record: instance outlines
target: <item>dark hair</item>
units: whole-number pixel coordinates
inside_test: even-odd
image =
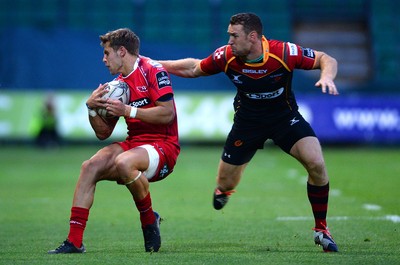
[[[256,31],[260,38],[261,38],[263,30],[263,28],[262,23],[260,19],[256,14],[252,13],[240,13],[233,15],[230,20],[230,24],[233,25],[238,25],[238,24],[242,25],[245,33],[248,34],[252,31]]]
[[[127,28],[123,28],[112,31],[100,36],[101,41],[100,45],[104,47],[107,42],[109,42],[110,47],[114,49],[115,51],[117,50],[122,46],[126,48],[128,52],[134,55],[139,55],[140,40],[139,38],[134,32]]]

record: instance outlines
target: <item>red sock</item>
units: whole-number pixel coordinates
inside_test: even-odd
[[[140,217],[142,228],[150,224],[153,224],[155,221],[156,220],[155,215],[152,209],[152,204],[151,200],[150,191],[145,198],[141,200],[135,202],[137,208],[140,213]]]
[[[309,200],[311,204],[312,210],[314,216],[315,222],[315,228],[324,230],[327,228],[327,224],[326,219],[328,206],[329,188],[329,183],[324,186],[315,186],[308,183],[307,184],[307,191]]]
[[[71,209],[70,226],[70,230],[68,236],[68,240],[75,246],[79,248],[82,246],[83,235],[86,225],[86,221],[87,223],[89,213],[89,209],[77,207],[72,207]]]

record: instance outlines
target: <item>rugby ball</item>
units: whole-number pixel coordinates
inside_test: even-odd
[[[114,80],[110,82],[109,82],[106,88],[107,92],[107,93],[102,96],[103,99],[108,99],[119,100],[125,104],[128,104],[130,99],[130,93],[129,86],[124,82],[120,80]],[[98,108],[97,111],[99,115],[105,118],[109,118],[113,116],[109,114],[108,114],[106,109],[104,108]]]

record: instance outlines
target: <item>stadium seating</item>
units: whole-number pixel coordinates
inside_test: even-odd
[[[268,38],[294,40],[297,23],[304,22],[318,23],[329,21],[335,23],[357,23],[364,26],[364,32],[366,37],[365,46],[369,54],[353,52],[350,57],[360,56],[359,64],[369,63],[372,81],[399,81],[397,71],[400,67],[400,16],[398,16],[400,5],[394,0],[349,0],[344,2],[339,0],[302,0],[268,1],[251,0],[241,1],[217,0],[173,0],[169,1],[155,0],[150,1],[140,0],[99,0],[95,1],[85,0],[1,0],[0,5],[0,32],[2,36],[11,33],[16,29],[31,30],[33,35],[38,32],[45,38],[57,31],[64,32],[90,32],[95,36],[119,27],[129,27],[138,33],[144,43],[149,44],[161,43],[174,46],[172,50],[194,47],[206,56],[217,46],[225,44],[228,37],[226,33],[227,23],[233,13],[250,11],[259,14],[263,21],[265,34]],[[348,64],[343,67],[349,75],[366,70],[354,65]],[[10,41],[18,41],[18,36],[0,40],[1,47],[13,45]],[[25,87],[30,84],[36,84],[31,80],[27,79],[25,84],[5,83],[6,86]],[[65,42],[72,40],[78,42],[84,40],[76,39],[76,35],[65,36]],[[6,73],[2,71],[1,80],[9,80],[5,75],[15,75],[19,73]],[[5,67],[7,59],[1,56],[0,67]],[[169,58],[175,58],[176,54],[170,54]]]

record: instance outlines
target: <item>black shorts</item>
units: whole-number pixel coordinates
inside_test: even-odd
[[[306,120],[302,116],[299,112],[295,111],[288,115],[275,122],[263,123],[250,122],[242,120],[235,120],[235,121],[225,143],[223,152],[221,158],[224,162],[235,165],[241,165],[250,161],[258,149],[263,149],[265,143],[269,138],[284,151],[289,154],[291,147],[299,140],[308,136],[316,136],[314,131]]]

